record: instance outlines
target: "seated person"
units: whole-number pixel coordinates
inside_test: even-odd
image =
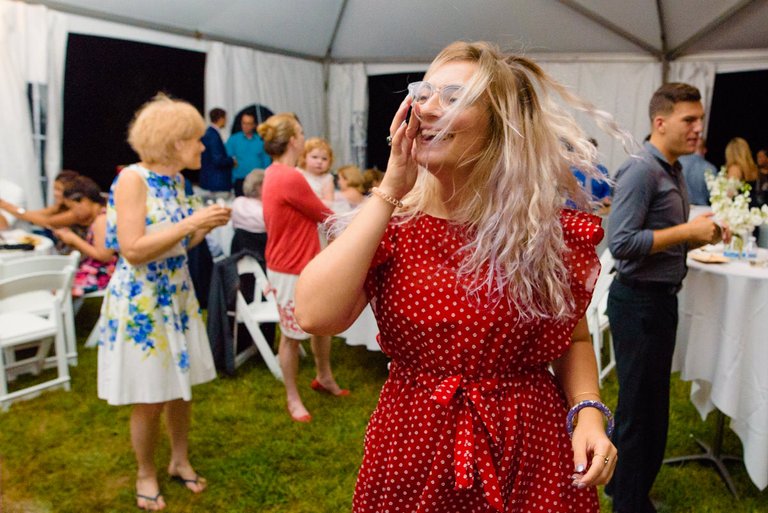
[[[75,181],[64,193],[63,201],[68,210],[72,211],[78,218],[88,221],[88,230],[84,239],[69,228],[58,228],[53,231],[59,240],[80,252],[83,256],[74,280],[72,293],[75,298],[87,293],[105,289],[115,268],[117,256],[114,250],[106,248],[105,242],[106,234],[106,212],[105,201],[97,184],[88,177],[80,176]]]
[[[365,190],[363,174],[359,167],[352,165],[340,167],[338,171],[338,182],[339,188],[333,210],[340,214],[351,210],[360,205],[365,198]]]
[[[23,189],[15,183],[0,177],[0,230],[4,230],[14,228],[16,224],[18,215],[25,212],[24,208],[25,202]],[[14,208],[5,208],[6,205]]]
[[[265,255],[267,236],[263,213],[263,208],[261,198],[262,187],[265,175],[264,170],[255,169],[246,176],[243,182],[243,196],[238,197],[233,201],[231,218],[234,230],[234,234],[231,245],[231,255],[245,249],[251,250],[258,255],[257,259],[264,269],[266,270]]]
[[[369,168],[363,173],[364,179],[364,187],[368,195],[373,187],[378,187],[383,179],[385,173],[375,168]]]
[[[38,226],[50,228],[70,227],[76,225],[87,227],[89,224],[87,219],[80,218],[76,213],[67,208],[66,204],[63,200],[64,191],[73,184],[79,175],[76,171],[64,170],[55,178],[53,189],[53,204],[42,209],[31,211],[25,210],[22,205],[18,205],[9,197],[4,196],[0,186],[0,211],[7,212],[19,219]]]

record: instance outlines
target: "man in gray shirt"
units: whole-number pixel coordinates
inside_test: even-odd
[[[616,471],[605,491],[612,496],[614,513],[652,513],[656,511],[648,495],[662,463],[668,429],[670,373],[678,318],[677,292],[686,273],[686,254],[689,249],[721,240],[721,229],[707,213],[688,222],[689,204],[686,187],[678,157],[693,152],[702,131],[704,112],[699,91],[688,84],[671,83],[661,86],[652,96],[649,107],[651,134],[640,155],[629,158],[617,172],[612,212],[608,219],[609,247],[616,261],[617,274],[610,288],[607,309],[615,348],[619,393],[613,442],[619,453]]]
[[[695,153],[688,155],[684,155],[680,156],[679,161],[681,163],[689,195],[690,203],[694,205],[709,205],[709,191],[706,185],[706,173],[709,172],[716,176],[717,170],[714,165],[705,159],[705,156],[707,151],[705,138],[699,137]]]

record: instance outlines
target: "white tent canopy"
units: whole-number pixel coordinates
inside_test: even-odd
[[[101,35],[206,52],[206,108],[218,105],[233,113],[250,103],[262,103],[274,111],[287,110],[298,112],[308,134],[328,136],[338,156],[337,162],[351,162],[365,144],[368,75],[423,69],[440,49],[453,40],[490,40],[532,56],[573,91],[613,114],[639,140],[649,131],[646,113],[649,96],[664,79],[688,81],[700,88],[708,105],[716,73],[768,68],[768,34],[763,25],[768,16],[768,0],[417,0],[259,0],[229,0],[223,3],[206,0],[77,0],[37,1],[0,0],[0,99],[4,120],[0,137],[0,175],[21,183],[29,193],[31,207],[40,205],[29,115],[25,110],[27,83],[47,83],[48,130],[44,160],[47,174],[54,177],[60,168],[63,71],[68,33]],[[613,170],[625,156],[622,149],[585,120],[586,131],[597,137],[606,165]]]

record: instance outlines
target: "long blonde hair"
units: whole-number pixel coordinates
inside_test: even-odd
[[[469,295],[497,302],[505,297],[518,309],[521,319],[548,317],[563,318],[571,316],[575,305],[563,256],[566,250],[560,216],[565,200],[570,199],[580,206],[588,205],[589,195],[579,187],[569,167],[574,166],[592,176],[601,177],[595,165],[597,158],[596,150],[572,116],[553,100],[554,92],[573,107],[589,114],[602,129],[622,139],[627,147],[632,138],[617,126],[610,115],[575,96],[551,78],[533,61],[517,55],[503,53],[494,45],[484,42],[456,42],[445,48],[435,59],[427,72],[427,77],[436,69],[449,62],[473,62],[479,66],[456,105],[447,110],[441,121],[439,137],[448,133],[452,117],[470,104],[484,100],[490,121],[487,143],[479,154],[466,156],[462,164],[473,163],[473,168],[465,184],[453,192],[453,198],[459,207],[451,213],[453,222],[467,228],[470,241],[460,250],[464,257],[458,269],[459,277],[469,278]],[[422,167],[412,190],[402,200],[404,207],[396,213],[403,223],[440,199],[438,180]]]
[[[735,137],[729,141],[725,149],[726,165],[726,170],[733,166],[737,166],[741,173],[740,180],[753,181],[758,178],[758,171],[757,166],[752,156],[751,150],[749,145],[745,139],[739,137]]]

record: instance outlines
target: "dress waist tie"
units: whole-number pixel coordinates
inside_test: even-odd
[[[490,397],[500,384],[498,378],[469,381],[459,374],[442,379],[422,373],[416,378],[419,384],[433,391],[430,399],[443,406],[448,406],[453,400],[458,406],[454,446],[454,489],[471,489],[474,484],[474,472],[476,468],[481,480],[484,495],[489,504],[497,511],[503,511],[504,507],[500,486],[492,456],[491,443],[499,445],[499,431],[498,427],[501,417],[497,400]]]

